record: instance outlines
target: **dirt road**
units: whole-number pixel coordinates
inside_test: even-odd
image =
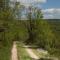
[[[11,60],[18,60],[17,52],[16,43],[15,41],[13,44],[13,47],[11,53],[12,53]]]
[[[32,49],[27,47],[26,50],[30,56],[32,58],[38,60],[39,58],[32,50]]]

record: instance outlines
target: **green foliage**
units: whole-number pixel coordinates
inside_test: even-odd
[[[54,39],[52,45],[52,47],[49,51],[51,54],[52,55],[56,56],[60,58],[60,20],[58,19],[55,19],[51,20],[47,20],[48,24],[49,22],[50,28],[51,29],[53,34],[54,34]]]
[[[19,43],[17,43],[17,47],[18,53],[18,59],[21,60],[32,60],[32,59],[29,55],[25,49],[26,49],[23,44]]]
[[[51,51],[51,54],[53,54],[57,52],[57,53],[60,53],[59,49],[60,51],[60,33],[59,35],[60,31],[60,22],[58,21],[52,22],[54,21],[49,20],[49,21],[41,19],[43,18],[43,15],[40,9],[29,7],[29,11],[31,11],[27,13],[28,17],[27,15],[28,20],[24,21],[23,19],[23,21],[16,19],[16,15],[19,17],[21,14],[20,12],[20,14],[19,16],[19,11],[21,12],[23,10],[25,7],[19,4],[21,3],[17,2],[16,1],[15,5],[14,9],[13,9],[9,7],[9,2],[8,4],[9,0],[6,0],[6,3],[4,0],[0,0],[0,47],[5,47],[3,46],[7,47],[12,45],[13,41],[18,41],[23,42],[29,44],[33,44],[39,46],[41,48],[47,49],[50,53]],[[4,60],[2,59],[0,59],[0,60]],[[20,10],[18,9],[20,8]],[[58,55],[60,54],[56,54]],[[5,60],[7,60],[6,58]]]
[[[11,56],[11,46],[6,46],[8,47],[1,46],[0,49],[0,60],[10,60]]]

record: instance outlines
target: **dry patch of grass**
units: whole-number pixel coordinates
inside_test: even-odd
[[[23,47],[23,44],[19,43],[17,43],[17,45],[18,57],[19,60],[32,60],[32,58],[30,58],[30,57],[26,50],[25,51],[25,47]]]

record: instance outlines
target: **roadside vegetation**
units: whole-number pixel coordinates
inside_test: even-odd
[[[0,60],[10,60],[11,58],[11,47],[9,46],[5,47],[1,46],[3,47],[0,47]]]

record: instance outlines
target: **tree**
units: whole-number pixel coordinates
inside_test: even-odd
[[[27,41],[25,42],[29,43],[33,43],[34,41],[34,39],[36,35],[35,33],[37,33],[33,31],[35,31],[37,26],[36,27],[36,23],[37,21],[35,20],[40,20],[44,17],[43,16],[41,12],[42,11],[37,8],[36,9],[30,6],[28,9],[28,12],[27,17],[29,21],[28,24],[27,28],[28,30],[29,37]]]
[[[9,30],[11,25],[9,25],[11,21],[13,21],[13,16],[12,15],[11,9],[9,5],[9,0],[0,0],[1,1],[1,7],[0,8],[1,8],[1,11],[0,11],[0,21],[1,23],[0,23],[0,28],[4,29],[4,31],[3,32],[0,32],[1,34],[0,35],[1,36],[1,41],[3,45],[7,45],[8,44],[9,45],[12,40],[10,40],[11,37],[9,38],[9,35],[11,35],[9,34],[11,32]],[[0,30],[1,30],[1,29]],[[8,36],[7,36],[8,35]]]
[[[24,10],[25,6],[20,4],[21,3],[16,1],[15,4],[15,5],[12,12],[13,12],[13,16],[16,17],[14,18],[20,20],[22,15],[22,11]]]
[[[0,10],[2,10],[6,9],[9,5],[9,0],[0,0]]]
[[[43,18],[43,13],[42,15],[41,9],[35,8],[34,9],[34,19],[39,20]]]

